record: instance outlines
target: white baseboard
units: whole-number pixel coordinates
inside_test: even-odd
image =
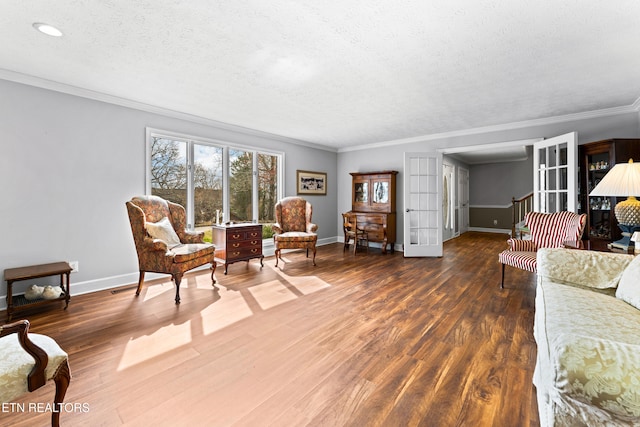
[[[492,233],[502,234],[506,234],[510,235],[512,230],[508,229],[499,229],[493,228],[473,227],[469,227],[469,231],[485,232]]]
[[[80,282],[74,282],[72,274],[70,286],[71,290],[71,300],[75,296],[99,291],[111,289],[133,284],[137,285],[139,277],[139,272],[130,273]],[[272,242],[264,245],[262,254],[266,257],[273,256],[275,249]],[[171,275],[156,273],[145,273],[145,281],[163,278],[169,278]],[[338,242],[337,237],[331,237],[318,240],[317,246],[327,245]],[[6,294],[0,297],[0,310],[6,310]],[[209,265],[204,265],[190,271],[204,270],[210,268]]]

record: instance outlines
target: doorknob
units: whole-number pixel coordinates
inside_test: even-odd
[[[407,212],[414,211],[414,209],[407,208],[406,211]]]

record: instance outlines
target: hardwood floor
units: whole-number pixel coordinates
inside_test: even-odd
[[[401,252],[381,256],[379,249],[355,255],[338,244],[318,247],[317,268],[300,252],[284,254],[285,262],[276,270],[274,257],[266,258],[262,270],[257,262],[232,264],[226,276],[218,269],[218,292],[212,290],[207,272],[185,276],[182,283],[182,305],[174,306],[172,284],[169,280],[152,282],[136,299],[134,287],[74,296],[66,312],[53,306],[27,316],[32,323],[31,331],[52,336],[69,353],[72,379],[65,401],[69,404],[61,418],[63,426],[201,426],[539,426],[532,376],[537,352],[532,334],[535,288],[535,275],[508,267],[503,291],[499,287],[500,271],[497,255],[505,246],[506,236],[471,232],[445,243],[443,258],[404,258]],[[48,425],[50,413],[0,413],[0,424],[21,426]],[[52,402],[53,383],[17,402]]]

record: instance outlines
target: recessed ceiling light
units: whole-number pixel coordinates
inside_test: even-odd
[[[61,37],[63,34],[60,30],[48,24],[42,23],[34,23],[33,26],[35,29],[47,35],[55,37]]]

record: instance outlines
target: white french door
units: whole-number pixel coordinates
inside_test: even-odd
[[[464,168],[458,168],[458,197],[457,199],[458,203],[457,208],[459,213],[458,216],[458,229],[460,235],[468,231],[469,225],[469,171]]]
[[[577,173],[577,132],[573,132],[540,141],[533,144],[534,152],[534,211],[548,213],[563,211],[569,211],[576,212],[577,204],[577,184],[578,180]]]
[[[416,153],[406,152],[404,158],[404,257],[438,257],[443,255],[442,229],[442,153]]]

